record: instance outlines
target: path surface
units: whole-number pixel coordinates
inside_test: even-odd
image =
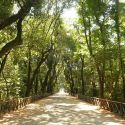
[[[81,101],[73,97],[62,95],[56,94],[58,95],[51,96],[42,100],[36,102],[28,105],[24,108],[6,115],[1,119],[0,120],[0,125],[125,125],[125,122],[119,117],[114,116],[113,114],[105,111],[99,110],[98,107],[97,107]]]

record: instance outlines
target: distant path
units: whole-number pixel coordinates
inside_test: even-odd
[[[114,116],[113,114],[106,111],[99,110],[97,106],[93,106],[87,103],[81,101],[73,97],[68,96],[64,95],[57,95],[59,94],[52,96],[49,97],[28,105],[24,108],[19,110],[20,111],[13,112],[4,116],[3,119],[0,119],[0,125],[125,125],[125,122],[119,117]]]

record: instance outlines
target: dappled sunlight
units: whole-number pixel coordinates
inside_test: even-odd
[[[63,103],[57,103],[57,105],[62,106],[73,106],[75,104],[71,104]]]
[[[35,109],[39,109],[40,107],[40,105],[36,104],[30,104],[25,107],[25,108],[30,110],[31,108],[31,110]]]
[[[99,110],[99,107],[91,105],[87,103],[83,102],[79,100],[74,97],[72,97],[65,95],[65,97],[62,93],[64,92],[61,92],[61,96],[58,92],[56,95],[51,96],[47,98],[28,105],[24,108],[12,113],[6,115],[1,119],[0,124],[1,125],[125,125],[124,120],[120,119],[121,118],[116,118],[113,114],[109,113]]]
[[[88,105],[84,103],[79,103],[81,104],[77,104],[74,110],[77,111],[88,110],[86,111],[91,110],[95,110],[100,108],[96,106],[94,106]]]
[[[119,123],[109,122],[104,122],[103,125],[123,125]]]

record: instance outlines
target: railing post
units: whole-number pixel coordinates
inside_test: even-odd
[[[78,95],[78,98],[83,100],[94,105],[98,106],[103,109],[110,111],[114,113],[118,113],[119,115],[124,116],[125,114],[125,103],[114,101],[109,100],[105,99],[98,98],[94,97],[90,97],[86,96]]]
[[[0,116],[1,116],[7,112],[13,111],[23,107],[28,104],[43,98],[48,96],[51,94],[46,94],[48,95],[41,96],[39,95],[33,96],[22,98],[18,98],[14,99],[14,98],[10,100],[6,101],[0,101]]]

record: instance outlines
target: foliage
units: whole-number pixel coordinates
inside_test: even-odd
[[[0,1],[0,50],[0,65],[1,63],[0,72],[0,99],[5,99],[15,97],[21,97],[33,95],[38,95],[48,93],[54,93],[59,90],[60,87],[65,87],[66,91],[73,95],[78,93],[89,96],[95,96],[120,101],[125,101],[125,38],[124,36],[125,32],[124,28],[125,24],[125,15],[124,17],[125,4],[117,0],[78,0],[76,6],[78,10],[79,19],[74,25],[73,29],[68,29],[66,25],[60,17],[64,8],[69,8],[74,1],[75,0],[64,0],[60,1],[56,0],[39,0],[35,3],[31,0],[23,1],[15,0],[13,1]],[[14,9],[15,5],[18,11],[15,15]]]

